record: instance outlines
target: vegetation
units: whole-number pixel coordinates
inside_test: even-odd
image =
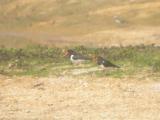
[[[92,62],[82,66],[82,65],[78,66],[74,65],[71,64],[68,58],[64,56],[64,50],[68,48],[63,49],[61,48],[42,46],[28,46],[30,47],[22,48],[7,48],[1,47],[0,50],[0,74],[7,75],[23,75],[42,76],[57,75],[55,76],[67,75],[71,75],[71,71],[77,69],[81,70],[82,68],[87,70],[89,68],[97,67],[96,62],[93,60]],[[159,76],[160,74],[160,47],[154,47],[153,45],[145,46],[142,45],[138,46],[134,46],[122,47],[100,48],[89,48],[82,46],[74,47],[73,49],[81,53],[83,53],[93,58],[98,55],[102,56],[116,64],[122,67],[119,69],[111,69],[102,71],[100,70],[89,72],[85,75],[93,75],[103,77],[101,76],[123,77],[128,76],[141,75],[142,73],[147,74],[153,76]]]

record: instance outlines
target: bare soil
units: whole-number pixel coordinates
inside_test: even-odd
[[[95,78],[94,76],[76,77],[71,76],[51,77],[46,78],[28,77],[12,77],[0,76],[0,119],[3,120],[67,120],[160,120],[160,81],[155,81],[151,79],[143,78],[145,79],[125,78],[121,79],[111,78]]]
[[[149,27],[150,28],[138,29],[128,29],[104,30],[90,33],[82,35],[73,35],[69,36],[61,35],[54,35],[53,33],[39,32],[12,32],[14,31],[7,32],[9,31],[4,32],[0,31],[0,45],[3,45],[7,47],[23,47],[32,44],[38,44],[50,46],[58,46],[58,47],[82,45],[87,46],[98,47],[102,47],[121,46],[130,46],[128,45],[134,46],[143,44],[144,45],[149,45],[153,44],[156,46],[160,46],[160,32],[159,34],[160,29],[159,27],[155,28]],[[10,42],[11,40],[12,37],[12,42]]]

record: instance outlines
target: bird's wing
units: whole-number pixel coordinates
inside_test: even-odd
[[[85,60],[89,60],[91,59],[87,57],[80,54],[77,54],[73,56],[73,59],[76,59],[74,60],[79,59]]]
[[[106,67],[115,67],[119,68],[120,67],[116,65],[107,60],[103,60],[103,65]]]

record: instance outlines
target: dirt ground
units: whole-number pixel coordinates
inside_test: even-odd
[[[95,78],[94,76],[86,77],[87,76],[81,77],[66,76],[56,77],[41,78],[31,77],[11,77],[0,76],[0,120],[64,120],[160,120],[160,81],[156,81],[149,79],[145,78],[140,80],[133,78],[125,78],[121,79],[111,78]]]
[[[130,29],[125,30],[121,29],[101,31],[91,33],[83,35],[71,36],[57,36],[52,34],[54,33],[49,33],[29,32],[7,32],[9,31],[4,32],[0,31],[0,46],[3,45],[7,47],[24,47],[28,45],[34,44],[38,44],[45,45],[53,47],[54,46],[61,47],[82,45],[86,46],[95,47],[102,47],[121,46],[127,46],[131,45],[134,46],[142,44],[146,45],[150,45],[153,44],[156,46],[160,46],[160,32],[159,34],[160,28],[153,28],[149,27],[151,28],[141,29]],[[10,42],[11,40],[12,38],[12,42]]]

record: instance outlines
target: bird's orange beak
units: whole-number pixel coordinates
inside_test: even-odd
[[[62,51],[64,55],[64,57],[68,56],[68,51],[64,49],[62,50],[64,51]]]
[[[69,55],[68,51],[65,51],[64,54],[65,57],[69,56]]]
[[[68,56],[68,52],[65,52],[64,56],[67,57]]]
[[[97,56],[95,54],[92,58],[92,59],[95,63],[97,60]]]

